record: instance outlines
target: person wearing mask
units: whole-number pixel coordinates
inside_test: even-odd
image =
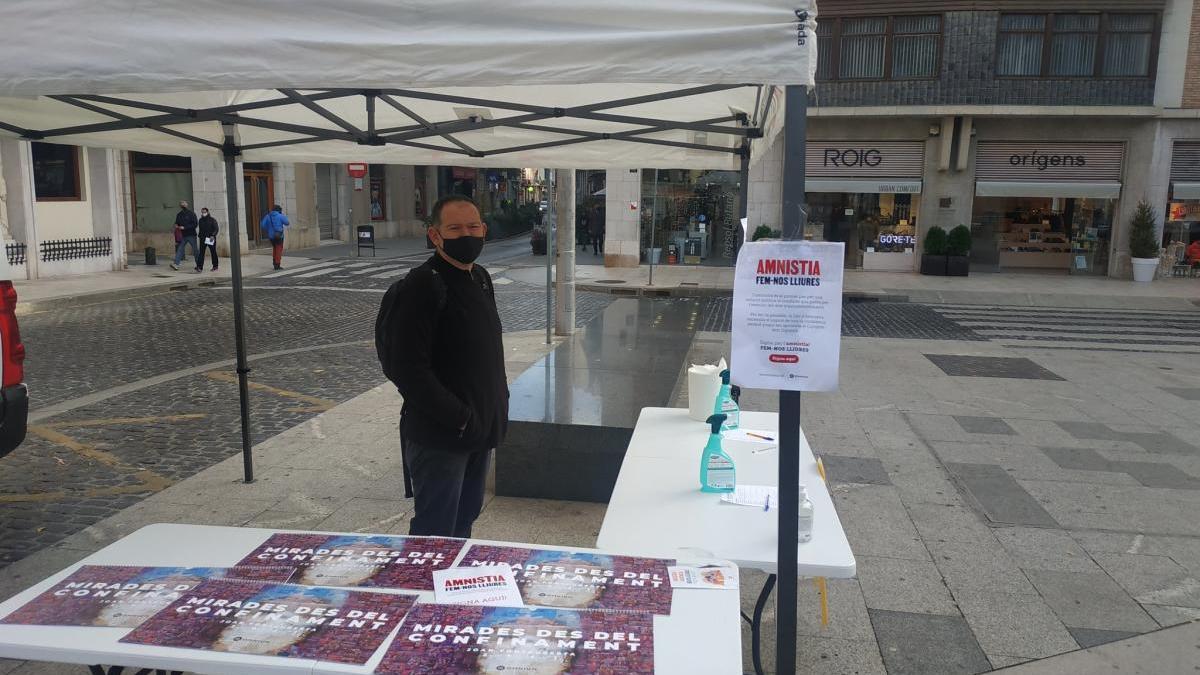
[[[179,201],[180,209],[175,218],[175,228],[177,235],[177,246],[174,259],[171,265],[172,269],[178,271],[186,248],[190,245],[192,257],[198,258],[197,233],[198,222],[195,213],[189,209],[188,201]],[[199,272],[202,270],[197,266],[194,272]]]
[[[218,271],[218,260],[216,244],[216,236],[219,230],[219,226],[216,220],[210,214],[207,208],[202,208],[198,226],[200,241],[200,246],[197,256],[197,271],[203,270],[206,250],[211,251],[211,271]]]
[[[263,234],[272,244],[273,266],[275,270],[282,270],[281,263],[283,249],[285,228],[291,225],[287,217],[283,214],[281,206],[277,204],[260,220],[260,228]]]
[[[487,230],[477,205],[468,197],[452,193],[436,201],[428,234],[437,252],[398,283],[390,306],[381,309],[382,328],[393,342],[388,375],[404,398],[399,432],[406,479],[411,484],[415,512],[410,522],[410,534],[468,537],[481,510],[491,453],[505,437],[508,419],[508,393],[501,328],[490,274],[475,262],[483,247]]]

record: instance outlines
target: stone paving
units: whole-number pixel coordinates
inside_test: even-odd
[[[22,335],[29,351],[25,373],[32,392],[32,424],[27,442],[0,462],[0,567],[44,548],[240,451],[240,420],[233,357],[232,298],[226,286],[172,292],[37,311],[21,318]],[[291,283],[276,278],[269,289],[247,284],[247,348],[253,359],[251,379],[252,441],[260,443],[378,384],[381,378],[373,345],[374,317],[389,280],[376,279],[362,293],[311,286],[312,277]],[[507,333],[544,327],[544,296],[521,284],[499,284],[496,288],[502,323]],[[615,299],[609,294],[581,293],[577,297],[577,322],[586,323]]]

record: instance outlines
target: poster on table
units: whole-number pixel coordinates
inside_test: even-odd
[[[735,272],[733,315],[731,381],[742,387],[798,391],[833,391],[837,389],[840,357],[844,247],[843,243],[796,241],[759,241],[745,244],[740,251]]]
[[[417,600],[417,595],[384,593],[280,584],[220,580],[203,583],[148,619],[121,640],[126,643],[195,649],[253,655],[312,659],[364,665]]]
[[[273,535],[243,558],[241,565],[285,565],[297,568],[291,583],[319,586],[381,588],[425,591],[433,590],[432,574],[434,570],[450,567],[463,545],[463,540],[437,537],[377,536],[278,533]]]
[[[375,671],[376,675],[477,674],[504,675],[519,673],[588,675],[593,674],[649,674],[654,672],[653,635],[653,615],[646,613],[495,607],[473,607],[422,604],[415,607],[408,615]]]
[[[592,553],[573,553],[560,551],[489,545],[471,545],[457,567],[507,566],[513,570],[522,600],[527,605],[545,607],[626,611],[643,611],[661,615],[671,615],[672,593],[667,568],[676,562],[672,560],[643,558]]]
[[[3,624],[114,627],[133,628],[203,582],[218,579],[235,579],[286,582],[294,572],[293,568],[272,566],[220,568],[202,567],[194,568],[84,565],[44,592],[0,620]]]

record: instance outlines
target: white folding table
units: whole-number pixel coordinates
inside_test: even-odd
[[[719,558],[734,561],[738,566],[765,571],[769,575],[751,619],[756,670],[761,668],[757,652],[761,615],[776,581],[778,516],[777,511],[722,503],[718,494],[700,492],[700,458],[710,433],[708,424],[689,419],[686,409],[646,408],[641,411],[608,506],[596,545],[603,549],[626,551],[638,556]],[[811,449],[801,429],[800,438],[800,478],[815,509],[812,540],[798,545],[798,575],[806,577],[850,578],[856,574],[855,559]],[[778,446],[727,441],[722,445],[734,461],[738,484],[778,485]],[[766,430],[778,440],[778,414],[742,411],[740,421],[741,428]]]
[[[119,628],[0,625],[0,658],[81,664],[90,667],[93,673],[119,673],[124,666],[148,673],[158,670],[224,675],[368,675],[375,669],[399,627],[386,640],[364,667],[314,660],[242,655],[212,651],[127,644],[118,641],[131,629]],[[306,533],[301,531],[171,524],[148,525],[0,604],[0,615],[4,617],[83,565],[116,565],[210,567],[231,566],[276,532]],[[671,616],[654,617],[654,660],[656,673],[673,674],[741,673],[741,649],[738,593],[727,591],[675,589]],[[535,545],[539,548],[594,553],[595,549]],[[472,543],[534,547],[530,544],[468,540]],[[421,593],[422,602],[433,602],[432,592]],[[94,663],[114,666],[109,672]]]

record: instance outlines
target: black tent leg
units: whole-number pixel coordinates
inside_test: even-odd
[[[777,674],[782,675],[795,674],[796,653],[798,558],[799,461],[801,400],[799,391],[779,391],[779,465],[778,478],[779,492],[777,572],[779,581],[777,596]],[[804,223],[807,90],[803,86],[789,85],[786,89],[786,98],[781,222],[784,240],[802,240]]]
[[[752,641],[752,660],[756,675],[763,675],[764,671],[761,662],[761,628],[762,616],[777,579],[776,575],[768,575],[755,606],[751,623]]]
[[[248,382],[249,367],[246,352],[243,293],[240,240],[240,229],[238,225],[236,158],[239,152],[234,141],[235,126],[231,124],[222,124],[227,139],[223,150],[226,185],[230,250],[231,277],[233,294],[236,350],[236,370],[238,378],[244,472],[244,481],[251,484],[254,480]]]

